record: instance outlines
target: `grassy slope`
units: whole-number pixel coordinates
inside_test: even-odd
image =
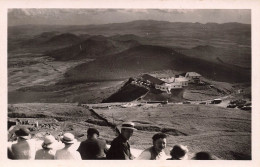
[[[162,130],[170,136],[167,138],[168,145],[166,150],[168,154],[172,146],[176,144],[183,144],[189,146],[190,154],[200,151],[208,151],[212,153],[216,156],[223,159],[238,159],[242,159],[248,159],[251,155],[251,113],[241,110],[221,108],[221,107],[198,105],[168,105],[159,107],[154,105],[146,105],[139,107],[123,108],[114,106],[110,109],[95,109],[96,112],[106,118],[111,123],[119,124],[125,121],[134,121],[139,129],[144,129],[136,131],[130,141],[133,148],[144,149],[148,147],[152,144],[151,138],[158,130]],[[101,133],[101,138],[106,139],[110,143],[115,136],[115,132],[109,127],[99,125],[100,120],[88,110],[73,104],[44,104],[36,103],[34,104],[21,104],[9,105],[8,116],[15,116],[14,113],[23,113],[27,117],[38,117],[33,119],[40,119],[39,114],[45,119],[50,118],[55,118],[59,120],[67,120],[64,122],[54,122],[58,125],[56,130],[46,128],[34,133],[40,138],[49,130],[53,135],[57,135],[61,131],[69,131],[77,135],[84,134],[84,136],[77,138],[81,141],[86,138],[86,132],[88,127],[95,127],[99,129]],[[92,119],[90,123],[84,121],[88,119]]]
[[[241,47],[231,46],[226,48],[224,47],[215,47],[207,45],[201,45],[190,49],[186,49],[180,50],[180,52],[188,56],[194,57],[210,61],[219,63],[224,65],[225,64],[232,66],[237,65],[242,67],[249,68],[251,67],[251,48],[249,47]]]
[[[45,56],[49,56],[52,57],[56,60],[61,61],[68,61],[82,59],[103,57],[108,55],[117,53],[130,48],[139,44],[136,40],[120,41],[112,40],[103,36],[93,36],[81,42],[68,47],[48,52]]]
[[[124,109],[120,108],[113,108],[109,110],[101,109],[95,111],[104,116],[112,122],[119,123],[126,121],[135,121],[138,126],[154,126],[168,130],[169,137],[168,138],[168,150],[175,144],[182,144],[187,145],[192,153],[199,151],[207,151],[211,152],[220,158],[227,159],[236,159],[235,156],[241,155],[245,158],[249,158],[251,154],[251,114],[247,112],[233,109],[227,109],[218,107],[210,106],[186,105],[170,105],[172,106],[158,107],[153,107],[149,108],[145,107],[137,107]],[[134,136],[131,142],[135,147],[144,149],[151,145],[151,136],[157,132],[137,131]],[[176,137],[176,131],[179,132]],[[113,118],[111,117],[113,112]]]
[[[111,102],[129,102],[135,100],[146,93],[147,93],[148,90],[145,88],[137,86],[133,84],[128,84],[118,90],[117,92],[113,94],[109,97],[106,99],[102,101],[106,103]]]
[[[78,102],[83,103],[100,103],[103,99],[108,97],[115,92],[122,86],[120,81],[113,81],[109,82],[97,82],[81,84],[72,84],[58,85],[40,86],[36,86],[24,88],[17,91],[12,91],[8,93],[8,104],[17,103],[35,103],[39,102],[46,103],[74,103]]]
[[[75,104],[71,104],[61,103],[57,104],[49,103],[22,103],[18,104],[8,105],[8,117],[13,118],[25,118],[25,120],[33,119],[34,120],[38,120],[40,124],[54,124],[57,129],[47,128],[41,128],[37,131],[33,131],[37,138],[42,139],[46,132],[49,132],[56,137],[57,137],[60,132],[70,132],[75,134],[78,140],[81,141],[85,140],[87,135],[87,130],[89,127],[93,127],[97,128],[100,132],[100,137],[107,140],[112,140],[115,134],[115,133],[110,127],[91,124],[85,121],[89,119],[93,120],[93,122],[100,122],[96,116],[88,110],[82,107],[80,107]],[[50,120],[50,118],[57,120]],[[83,135],[81,134],[85,135],[81,137],[77,137]]]
[[[231,67],[223,66],[219,64],[198,59],[189,57],[182,54],[178,53],[171,49],[163,47],[146,45],[141,45],[112,56],[102,58],[89,63],[82,64],[68,71],[65,75],[66,79],[70,82],[76,82],[106,80],[110,80],[123,79],[138,75],[138,74],[153,71],[169,69],[180,71],[195,71],[199,73],[208,78],[219,81],[234,82],[241,82],[250,80],[250,75],[246,71],[235,69]],[[79,73],[83,75],[75,75]]]

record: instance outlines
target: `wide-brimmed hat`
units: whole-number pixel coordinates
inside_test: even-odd
[[[65,133],[61,139],[62,142],[65,143],[72,144],[76,142],[76,140],[73,134],[69,133]]]
[[[31,137],[30,130],[26,128],[20,128],[19,130],[15,131],[16,136],[17,136],[24,139],[30,139]]]
[[[55,140],[54,136],[50,135],[48,135],[44,138],[44,142],[42,144],[43,149],[44,148],[51,149],[55,148],[56,144],[56,140]]]
[[[134,126],[136,125],[132,122],[125,122],[121,124],[120,128],[123,129],[128,129],[137,130]]]

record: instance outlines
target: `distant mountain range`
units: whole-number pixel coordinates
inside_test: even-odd
[[[222,24],[212,23],[203,24],[199,23],[169,22],[165,21],[143,20],[134,21],[125,23],[117,23],[98,25],[72,26],[52,25],[34,25],[12,26],[8,26],[8,33],[10,38],[14,35],[29,34],[34,35],[39,34],[43,32],[54,31],[58,31],[62,33],[74,33],[78,34],[85,33],[92,35],[100,35],[111,36],[116,35],[131,34],[144,37],[151,38],[161,38],[165,39],[166,36],[168,39],[180,37],[181,38],[187,37],[192,38],[196,38],[202,40],[209,40],[217,38],[218,39],[223,39],[234,42],[238,44],[251,45],[251,24],[231,23],[226,23]]]
[[[197,23],[187,23],[146,20],[139,20],[126,23],[118,23],[99,25],[73,26],[63,26],[31,25],[8,27],[8,47],[9,51],[27,48],[29,53],[31,48],[42,54],[42,56],[51,57],[58,61],[70,61],[77,60],[94,59],[94,61],[80,64],[66,72],[64,82],[81,82],[115,80],[121,80],[144,73],[158,70],[193,71],[197,72],[208,78],[219,81],[234,82],[250,82],[251,74],[251,25],[247,24],[233,23],[226,23],[222,24],[212,23],[203,24]]]

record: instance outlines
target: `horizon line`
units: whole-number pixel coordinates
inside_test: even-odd
[[[202,25],[209,24],[220,24],[235,23],[247,25],[251,25],[251,23],[232,22],[225,22],[221,23],[213,22],[208,22],[204,23],[198,22],[179,22],[181,21],[174,22],[162,20],[153,20],[149,19],[145,20],[141,19],[142,20],[136,20],[124,22],[116,22],[101,24],[22,24],[12,25],[8,25],[8,24],[7,22],[8,27],[23,26],[31,25],[34,26],[96,26],[101,25],[118,24],[129,23],[139,21],[153,21],[160,22],[177,23],[185,23],[200,24],[204,24]]]

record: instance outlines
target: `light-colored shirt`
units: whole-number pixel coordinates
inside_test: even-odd
[[[74,149],[69,147],[70,148],[66,148],[65,146],[65,148],[58,150],[57,151],[55,155],[54,159],[61,160],[81,160],[81,157],[79,152]]]
[[[18,142],[14,144],[12,144],[11,149],[12,155],[13,153],[13,158],[16,159],[26,159],[31,160],[35,158],[36,148],[36,143],[34,139],[31,139],[27,140],[18,140]]]
[[[39,150],[36,152],[35,159],[47,159],[51,160],[54,159],[55,153],[56,151],[52,149],[43,149]]]
[[[137,159],[138,160],[166,160],[168,157],[163,150],[161,152],[157,153],[153,147],[151,147],[147,149],[142,152]]]

